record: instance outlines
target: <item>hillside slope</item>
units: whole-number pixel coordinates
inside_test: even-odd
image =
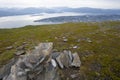
[[[27,26],[22,28],[12,29],[0,29],[0,65],[2,65],[4,64],[13,57],[14,57],[14,53],[16,52],[16,48],[26,43],[26,50],[28,51],[34,48],[34,46],[41,42],[52,42],[56,45],[54,45],[54,49],[58,51],[62,51],[65,49],[70,50],[73,52],[78,52],[82,63],[80,69],[79,73],[79,77],[84,80],[86,79],[93,80],[99,79],[102,80],[112,80],[110,79],[116,80],[120,80],[120,41],[120,22],[102,22],[96,23],[92,22],[90,23],[70,23],[51,25],[31,26]],[[65,77],[65,80],[68,78],[66,77]]]

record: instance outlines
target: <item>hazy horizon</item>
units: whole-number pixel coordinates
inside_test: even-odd
[[[84,0],[33,0],[35,1],[31,0],[18,0],[20,1],[16,0],[9,0],[11,1],[5,0],[0,0],[0,8],[25,8],[34,7],[38,8],[39,7],[49,8],[58,7],[66,7],[75,8],[86,7],[95,8],[110,9],[120,9],[120,4],[119,6],[120,0],[113,0],[115,1],[111,0],[91,0],[93,1],[87,0],[82,1]]]

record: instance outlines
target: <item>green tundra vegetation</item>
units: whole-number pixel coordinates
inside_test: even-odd
[[[15,56],[16,48],[17,46],[21,46],[24,43],[26,43],[26,50],[28,51],[33,49],[38,43],[43,42],[53,42],[54,44],[54,49],[60,51],[64,50],[65,49],[70,50],[73,52],[78,52],[82,63],[79,71],[80,75],[85,77],[90,80],[97,79],[99,78],[101,80],[120,80],[120,22],[118,21],[108,21],[104,22],[92,22],[68,23],[60,24],[48,25],[44,25],[30,26],[26,26],[21,28],[7,29],[0,29],[0,64],[1,66],[5,64],[12,58]],[[9,50],[5,50],[7,49],[5,48],[11,46],[13,46],[13,48]],[[68,39],[66,40],[64,42],[64,39]]]

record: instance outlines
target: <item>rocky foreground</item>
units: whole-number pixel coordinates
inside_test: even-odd
[[[64,52],[57,52],[53,51],[53,43],[41,43],[32,51],[28,52],[25,54],[20,54],[18,55],[13,59],[6,65],[1,69],[0,76],[0,80],[61,80],[61,79],[63,80],[64,75],[62,74],[67,74],[68,78],[67,79],[71,80],[71,79],[75,80],[74,78],[78,77],[77,76],[76,74],[72,74],[66,73],[71,71],[75,69],[77,69],[78,70],[75,70],[79,72],[79,68],[81,64],[80,57],[79,59],[78,53],[71,53],[71,51],[67,50],[62,51]]]

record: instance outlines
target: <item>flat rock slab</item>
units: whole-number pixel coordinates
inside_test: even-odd
[[[17,56],[18,56],[22,55],[26,53],[25,50],[20,50],[22,51],[18,51],[14,54]]]
[[[64,67],[63,63],[62,62],[64,61],[62,61],[64,54],[62,52],[56,59],[57,62],[60,68],[63,69]]]
[[[44,54],[45,56],[50,55],[50,54],[52,51],[53,47],[53,43],[43,43],[39,44],[36,48],[35,46],[35,51],[34,49],[33,54]]]
[[[71,64],[72,67],[80,67],[81,63],[78,53],[74,53],[73,56],[73,62]]]
[[[73,58],[71,52],[71,51],[64,50],[62,54],[61,52],[60,54],[56,59],[57,62],[61,69],[62,67],[62,70],[65,66],[65,68],[69,68],[70,64],[71,65]]]

